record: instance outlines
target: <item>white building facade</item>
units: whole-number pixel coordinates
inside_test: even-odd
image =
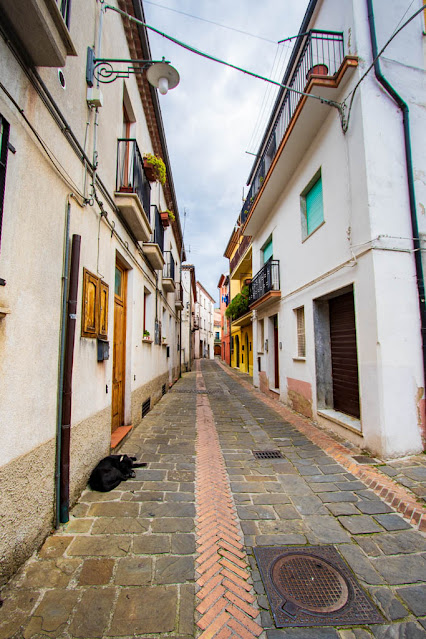
[[[95,57],[151,59],[146,32],[110,10],[101,17],[102,3],[73,2],[71,16],[53,0],[34,2],[1,2],[7,19],[1,26],[0,151],[1,242],[0,255],[0,481],[2,486],[0,544],[1,580],[6,579],[60,521],[67,522],[68,508],[78,497],[96,463],[112,450],[179,376],[179,326],[182,301],[178,287],[182,234],[157,94],[143,74],[118,77],[114,82],[100,85],[103,101],[92,73],[87,74],[87,51],[96,41]],[[147,152],[163,159],[167,173],[165,184],[149,180],[142,158]],[[119,7],[144,18],[140,0],[124,0]],[[74,298],[68,297],[74,283]]]
[[[197,296],[197,300],[195,308],[195,358],[201,358],[214,359],[214,306],[214,300],[198,280],[196,284]]]
[[[408,177],[402,111],[377,77],[374,68],[364,75],[373,62],[372,33],[376,32],[379,51],[392,35],[407,6],[402,0],[390,3],[348,0],[311,0],[282,83],[332,102],[326,102],[281,89],[250,178],[251,188],[239,219],[246,235],[253,237],[253,278],[250,288],[250,307],[254,312],[254,384],[265,392],[363,448],[383,457],[401,456],[420,451],[425,433],[424,364],[422,337],[423,297],[416,283],[421,280],[414,216],[421,235],[426,232],[424,167],[426,143],[422,104],[425,100],[423,40],[424,18],[421,12],[394,38],[379,59],[380,71],[408,104],[414,182],[412,191]],[[406,20],[422,7],[420,0],[411,4]],[[410,207],[410,192],[414,192],[414,202]],[[334,103],[345,105],[339,110]]]

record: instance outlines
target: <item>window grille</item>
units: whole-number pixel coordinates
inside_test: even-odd
[[[5,186],[7,162],[9,138],[9,124],[0,113],[0,243],[1,241],[1,237],[3,213],[4,199]]]

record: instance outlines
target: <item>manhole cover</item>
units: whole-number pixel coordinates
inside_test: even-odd
[[[348,602],[349,590],[345,579],[334,567],[318,557],[301,554],[290,554],[277,559],[273,565],[271,571],[272,582],[287,602],[284,606],[284,610],[290,606],[291,611],[295,606],[311,612],[320,613],[334,612],[342,608]]]
[[[333,546],[302,547],[258,547],[253,549],[265,587],[274,618],[277,627],[292,627],[347,625],[373,623],[383,623],[383,618],[366,595],[350,570]]]
[[[256,459],[281,459],[283,458],[281,452],[278,450],[272,450],[268,451],[253,451],[253,454]]]

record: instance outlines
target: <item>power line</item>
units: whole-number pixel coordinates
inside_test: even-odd
[[[157,3],[150,0],[144,0],[144,4],[150,4],[157,7],[192,18],[201,21],[212,24],[216,26],[236,32],[244,35],[262,40],[270,43],[277,44],[276,41],[254,34],[248,32],[237,28],[232,27],[198,16],[191,14],[163,5]]]

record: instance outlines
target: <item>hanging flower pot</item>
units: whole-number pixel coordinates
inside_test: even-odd
[[[145,175],[150,182],[159,182],[164,186],[166,179],[166,168],[162,158],[148,153],[143,158]]]
[[[161,211],[159,212],[162,224],[164,228],[168,227],[169,225],[169,217],[168,213],[170,213],[166,210],[167,211]]]

